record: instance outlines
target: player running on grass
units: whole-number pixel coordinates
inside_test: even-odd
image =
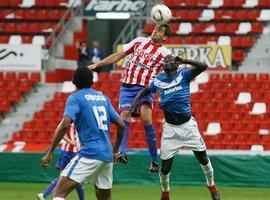
[[[56,129],[54,137],[48,152],[42,159],[41,162],[43,166],[47,167],[51,161],[53,153],[57,145],[63,137],[71,123],[73,122],[78,133],[81,145],[81,149],[77,154],[64,169],[53,193],[53,200],[64,200],[69,193],[79,184],[83,183],[85,180],[89,180],[95,187],[95,189],[97,200],[110,200],[111,198],[112,177],[113,161],[117,159],[117,154],[123,135],[124,127],[124,123],[116,111],[115,111],[108,98],[99,92],[90,88],[93,83],[93,75],[90,69],[86,67],[77,68],[73,76],[73,82],[78,89],[79,90],[69,96],[66,103],[64,115],[62,120]],[[112,147],[110,139],[110,121],[116,124],[118,128],[116,141],[113,148]]]
[[[131,118],[128,111],[135,97],[143,88],[149,84],[155,75],[162,71],[162,62],[165,56],[172,53],[162,45],[171,34],[171,30],[168,24],[164,24],[162,25],[157,25],[151,34],[151,38],[139,37],[136,38],[127,44],[123,45],[123,49],[121,52],[115,53],[95,64],[88,66],[91,69],[114,63],[130,54],[130,58],[126,65],[125,73],[120,90],[119,103],[120,116],[125,120],[125,128],[124,137],[119,151],[118,162],[127,163],[128,159],[126,155],[126,151],[129,134],[129,125]],[[137,111],[133,113],[133,117],[141,115],[142,121],[151,158],[150,172],[158,172],[157,154],[156,137],[156,132],[152,122],[152,111],[153,95],[151,93],[140,100],[140,107]]]
[[[190,96],[190,90],[189,86],[191,80],[202,72],[207,69],[207,65],[200,62],[183,59],[169,55],[165,57],[163,65],[164,72],[160,73],[151,83],[150,86],[142,90],[136,97],[131,108],[130,113],[135,112],[139,103],[140,99],[152,93],[158,92],[160,99],[160,108],[164,111],[165,121],[163,128],[161,147],[161,152],[162,166],[159,172],[160,179],[162,190],[161,200],[169,200],[169,178],[174,156],[181,147],[192,150],[196,158],[197,158],[206,177],[206,183],[213,200],[220,200],[220,195],[214,182],[214,174],[210,159],[207,156],[205,144],[200,134],[197,123],[191,115]],[[184,68],[178,69],[179,64],[187,64],[193,66],[190,68]]]
[[[76,154],[79,150],[80,148],[80,144],[77,132],[74,126],[74,124],[73,123],[70,127],[69,131],[65,134],[61,147],[61,154],[55,167],[60,171],[62,171],[71,160]],[[37,196],[37,200],[44,200],[51,194],[55,187],[60,177],[56,177],[51,183],[43,192],[44,193],[39,193]],[[79,200],[84,200],[85,198],[84,192],[84,188],[82,184],[78,184],[76,187],[76,190],[78,194]]]

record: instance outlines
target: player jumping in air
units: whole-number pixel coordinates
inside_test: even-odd
[[[149,85],[154,76],[158,74],[162,69],[162,63],[165,56],[172,53],[162,45],[171,34],[171,30],[168,24],[164,24],[162,25],[157,25],[151,34],[151,38],[139,37],[136,38],[129,43],[123,45],[123,50],[117,53],[112,54],[99,62],[95,64],[88,66],[91,69],[114,63],[130,54],[130,58],[127,63],[125,73],[120,90],[119,103],[120,116],[125,120],[125,128],[124,137],[119,151],[118,162],[127,163],[128,159],[126,155],[126,151],[129,134],[129,126],[131,118],[128,111],[135,97],[144,87]],[[151,164],[149,170],[151,172],[158,172],[157,154],[156,137],[156,132],[152,122],[152,111],[153,95],[152,93],[140,100],[140,105],[137,111],[133,113],[133,117],[141,115],[142,121],[151,158]]]
[[[152,93],[158,92],[160,99],[160,108],[164,111],[165,121],[163,128],[161,147],[161,152],[162,166],[159,172],[160,180],[162,188],[162,193],[161,200],[169,200],[169,178],[174,156],[181,147],[192,150],[196,158],[197,158],[206,177],[206,184],[211,194],[212,200],[220,200],[220,195],[214,182],[214,172],[210,160],[207,155],[205,144],[200,134],[196,120],[191,116],[190,95],[190,90],[189,86],[191,80],[202,72],[207,69],[206,65],[200,62],[190,60],[182,59],[179,57],[174,57],[169,55],[165,57],[163,65],[164,72],[160,73],[151,83],[150,86],[142,90],[136,97],[131,108],[130,113],[133,113],[138,107],[140,99]],[[193,66],[190,68],[177,68],[181,64],[187,64]]]
[[[93,73],[86,67],[77,68],[73,76],[73,82],[79,90],[69,96],[66,103],[64,115],[62,120],[56,129],[54,137],[48,152],[41,160],[41,164],[45,167],[47,167],[51,161],[53,153],[57,145],[63,137],[71,123],[73,122],[78,133],[81,145],[81,149],[77,154],[64,169],[53,193],[53,200],[64,200],[69,193],[79,184],[87,180],[96,187],[95,189],[97,200],[111,200],[112,175],[113,163],[117,158],[117,153],[123,136],[124,128],[124,123],[119,114],[115,111],[108,98],[102,94],[90,88],[93,83]],[[118,128],[116,140],[113,149],[110,140],[110,121],[116,124]]]

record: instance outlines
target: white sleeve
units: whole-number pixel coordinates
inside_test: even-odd
[[[138,37],[134,39],[130,42],[123,45],[123,51],[127,53],[128,54],[132,53],[134,50],[134,48],[135,44],[142,41],[143,37]]]

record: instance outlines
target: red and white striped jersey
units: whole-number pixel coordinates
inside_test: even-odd
[[[66,135],[70,140],[75,141],[77,145],[73,145],[69,143],[63,139],[62,142],[61,150],[64,151],[66,151],[76,153],[80,150],[80,143],[77,131],[76,130],[74,124],[71,124],[69,131],[66,134]]]
[[[126,65],[125,75],[123,79],[123,83],[131,84],[136,85],[148,86],[156,74],[157,75],[162,69],[162,64],[163,60],[166,55],[172,54],[170,50],[162,46],[157,45],[152,42],[151,38],[137,37],[129,43],[123,45],[123,51],[130,55],[130,59],[128,61]]]

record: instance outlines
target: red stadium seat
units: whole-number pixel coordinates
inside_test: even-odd
[[[37,112],[35,112],[33,118],[35,121],[42,121],[44,118],[43,112],[41,111]]]
[[[262,8],[269,8],[270,6],[270,4],[269,0],[259,0],[258,2],[258,6]]]
[[[1,34],[0,39],[0,43],[8,43],[9,41],[9,36],[2,36]],[[0,26],[0,31],[1,29],[1,24]]]
[[[41,81],[41,76],[39,72],[33,72],[32,74],[31,72],[30,79],[29,80],[34,84],[36,84]]]
[[[28,80],[29,79],[28,74],[28,72],[19,72],[18,77],[19,80]]]
[[[21,80],[19,86],[19,90],[22,92],[29,92],[32,88],[31,82],[25,80]]]
[[[23,125],[23,130],[26,131],[32,131],[33,129],[33,122],[31,121],[27,122],[26,121]]]
[[[53,109],[53,102],[51,101],[47,102],[45,102],[43,106],[44,110],[48,111],[52,111]]]
[[[7,101],[3,100],[1,101],[0,102],[0,112],[6,112],[10,110],[11,110],[11,106],[9,101],[5,100]]]
[[[41,143],[45,143],[50,142],[51,139],[50,136],[49,132],[45,131],[39,131],[37,134],[36,138],[36,142]]]
[[[5,76],[5,79],[8,81],[13,81],[17,80],[17,77],[16,72],[7,72]]]
[[[8,98],[7,99],[11,102],[19,102],[20,101],[22,96],[21,95],[19,91],[9,91],[7,96]]]
[[[252,24],[251,33],[256,33],[254,34],[258,33],[262,33],[263,29],[263,25],[259,22],[253,22]]]
[[[57,113],[54,111],[43,111],[44,120],[49,121],[56,121],[57,119]]]
[[[245,55],[244,51],[240,50],[235,50],[234,52],[233,50],[233,54],[232,58],[233,56],[233,61],[238,62],[244,61],[243,60],[245,56]]]
[[[263,82],[268,82],[269,80],[269,74],[264,73],[260,73],[258,77],[258,81]]]

